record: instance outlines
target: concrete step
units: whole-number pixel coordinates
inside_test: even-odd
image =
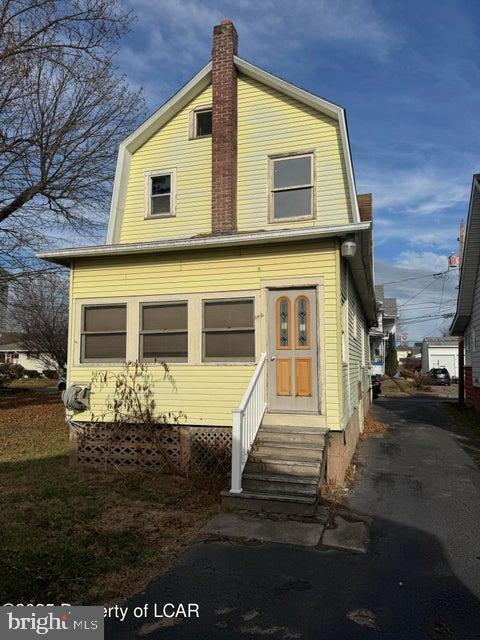
[[[281,460],[286,460],[315,461],[320,462],[322,458],[323,446],[312,444],[307,445],[294,443],[272,442],[255,444],[250,455],[255,459],[269,457],[274,457]]]
[[[279,495],[304,496],[317,496],[318,492],[318,478],[312,482],[308,477],[308,481],[299,481],[296,477],[293,482],[290,476],[277,476],[270,474],[243,474],[242,485],[245,491]]]
[[[268,431],[260,428],[256,438],[255,443],[268,443],[272,442],[281,443],[291,443],[302,444],[308,447],[311,445],[323,447],[325,442],[323,435],[316,433],[305,433],[293,431],[282,431],[275,429],[272,431]]]
[[[229,509],[234,509],[247,510],[259,512],[260,511],[274,513],[280,513],[296,515],[313,515],[315,511],[317,501],[316,497],[277,495],[266,494],[261,492],[243,491],[239,494],[231,494],[228,492],[222,492],[222,507]]]
[[[251,453],[246,464],[244,473],[264,473],[276,475],[288,475],[294,477],[310,477],[319,476],[320,472],[320,462],[309,460],[300,459],[289,460],[279,459],[275,457],[256,458]]]
[[[323,428],[325,417],[317,414],[301,414],[279,413],[266,413],[263,418],[262,425],[275,426],[283,426],[287,425],[303,427],[312,427]]]
[[[323,437],[328,433],[328,430],[320,427],[310,426],[297,426],[286,423],[283,425],[277,425],[265,424],[262,422],[259,432],[271,433],[276,434],[280,433],[293,434],[298,434],[315,435]]]

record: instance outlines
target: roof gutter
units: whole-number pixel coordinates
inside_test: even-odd
[[[371,225],[370,221],[360,223],[323,227],[313,227],[306,229],[293,229],[255,232],[203,237],[191,237],[182,239],[124,244],[112,244],[87,247],[69,248],[56,251],[36,254],[38,258],[62,265],[69,265],[72,260],[82,258],[118,256],[183,251],[230,247],[237,247],[317,239],[346,236],[356,232],[367,231]]]

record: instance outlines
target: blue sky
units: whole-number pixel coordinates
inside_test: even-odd
[[[358,192],[374,192],[376,283],[400,281],[385,287],[387,296],[398,296],[408,340],[418,340],[427,334],[436,335],[449,326],[449,320],[414,321],[422,315],[449,313],[455,307],[457,276],[453,272],[442,278],[409,279],[445,270],[449,253],[457,250],[458,224],[466,215],[472,173],[480,170],[480,129],[478,122],[480,91],[480,22],[475,18],[479,4],[465,0],[450,1],[396,2],[372,0],[262,0],[131,0],[130,4],[138,19],[131,34],[123,41],[118,64],[132,84],[144,87],[148,111],[153,111],[195,73],[210,57],[212,26],[225,17],[234,20],[239,34],[239,54],[252,62],[346,108]]]

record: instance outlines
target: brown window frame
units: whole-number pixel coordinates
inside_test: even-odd
[[[240,297],[238,298],[218,298],[204,299],[202,302],[202,362],[207,363],[213,363],[217,362],[226,363],[250,363],[255,362],[256,358],[255,339],[256,332],[255,321],[255,298],[251,297]],[[252,327],[215,328],[209,329],[205,328],[205,309],[208,304],[225,303],[246,302],[244,301],[252,302]],[[231,333],[238,332],[253,333],[254,347],[254,352],[253,356],[225,357],[212,357],[206,356],[206,344],[205,337],[207,333],[214,333],[216,332]]]
[[[188,317],[189,315],[188,300],[170,300],[172,301],[148,302],[140,303],[139,334],[139,360],[142,362],[153,363],[157,362],[188,363],[189,358],[188,337],[189,333],[188,328]],[[187,334],[187,357],[147,358],[143,356],[143,337],[146,335],[162,335],[166,334]],[[170,307],[173,306],[185,306],[187,313],[187,328],[179,330],[175,329],[159,330],[158,329],[148,330],[143,330],[143,309],[146,307]]]
[[[81,321],[80,344],[80,363],[103,362],[125,362],[127,358],[127,329],[128,317],[127,312],[128,310],[127,303],[115,303],[111,304],[105,303],[99,303],[97,304],[85,304],[81,306]],[[85,341],[84,337],[88,335],[120,335],[118,334],[125,335],[125,356],[117,358],[112,357],[104,358],[100,357],[88,358],[85,355]],[[125,308],[125,330],[97,331],[85,331],[85,320],[86,310],[93,308]]]

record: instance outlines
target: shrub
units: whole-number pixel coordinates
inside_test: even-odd
[[[390,333],[388,338],[386,355],[385,364],[385,373],[389,376],[393,376],[397,373],[398,369],[398,361],[394,335]]]
[[[57,379],[59,376],[58,371],[53,369],[46,369],[42,372],[45,377],[49,379]]]
[[[25,369],[22,365],[16,364],[13,364],[9,365],[12,372],[12,375],[14,379],[21,379],[25,374]]]
[[[413,382],[414,386],[418,389],[428,390],[432,383],[432,379],[429,373],[416,373],[413,378]]]
[[[36,379],[41,377],[41,373],[39,371],[35,370],[28,370],[24,369],[24,374],[29,378]]]
[[[0,366],[0,387],[4,387],[11,383],[12,380],[17,379],[12,365],[3,362]]]

